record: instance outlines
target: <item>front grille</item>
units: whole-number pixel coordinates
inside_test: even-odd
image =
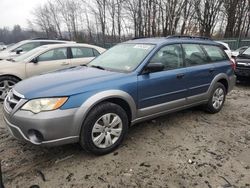
[[[245,69],[250,69],[250,63],[242,62],[238,62],[236,66],[238,67],[247,68]]]
[[[8,93],[5,103],[6,107],[8,110],[8,111],[12,111],[20,101],[22,99],[17,93],[12,90]]]

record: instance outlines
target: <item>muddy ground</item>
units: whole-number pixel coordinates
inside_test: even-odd
[[[121,147],[113,153],[103,156],[94,156],[81,150],[80,146],[76,144],[52,148],[43,148],[21,143],[11,137],[4,126],[1,113],[0,118],[0,159],[2,159],[3,176],[3,180],[6,187],[18,187],[23,188],[37,185],[42,188],[47,187],[129,187],[197,187],[201,188],[246,187],[250,187],[250,83],[238,84],[234,91],[227,96],[227,100],[223,109],[220,113],[213,115],[208,114],[198,109],[191,109],[161,117],[154,120],[139,124],[131,128],[128,135]]]

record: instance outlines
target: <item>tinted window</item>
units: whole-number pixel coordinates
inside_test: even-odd
[[[205,64],[209,62],[205,54],[200,45],[194,44],[183,44],[183,47],[186,66],[192,66]]]
[[[214,61],[222,61],[227,59],[225,55],[220,48],[216,46],[211,46],[205,45],[203,46],[211,60]]]
[[[60,48],[56,49],[50,50],[46,52],[38,57],[38,61],[47,61],[58,60],[67,59],[67,48]]]
[[[81,58],[90,57],[94,57],[94,54],[92,48],[76,47],[72,47],[71,50],[72,48],[72,52],[73,58]]]
[[[27,43],[18,47],[18,48],[13,51],[15,51],[21,49],[24,51],[29,51],[39,46],[40,46],[40,42],[35,42],[31,43]]]
[[[243,54],[248,55],[250,55],[250,48],[247,48],[243,53]]]
[[[169,45],[160,49],[153,57],[150,62],[151,63],[161,63],[164,65],[165,69],[165,70],[169,70],[183,67],[182,50],[180,45]]]

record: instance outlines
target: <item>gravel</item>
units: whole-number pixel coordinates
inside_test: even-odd
[[[23,143],[12,138],[5,127],[0,109],[0,158],[2,161],[3,181],[6,187],[101,187],[177,187],[250,187],[250,90],[250,84],[238,84],[236,88],[227,96],[227,100],[224,107],[220,113],[212,115],[195,108],[171,114],[148,121],[131,127],[127,136],[120,148],[113,153],[103,156],[96,156],[82,151],[80,146],[76,144],[50,148],[46,148]]]

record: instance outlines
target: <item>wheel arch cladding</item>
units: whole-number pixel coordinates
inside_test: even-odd
[[[75,122],[78,127],[77,128],[77,133],[80,133],[80,131],[86,117],[93,107],[94,107],[104,101],[111,102],[121,106],[125,111],[128,115],[129,121],[131,121],[136,118],[136,105],[134,99],[127,93],[121,90],[106,90],[108,91],[103,91],[96,94],[88,98],[81,106],[77,111],[75,115]]]
[[[225,73],[221,73],[217,75],[216,75],[214,79],[212,81],[210,87],[208,91],[209,97],[211,94],[214,86],[217,82],[222,83],[225,87],[227,91],[229,84],[228,86],[229,82],[228,77]],[[225,85],[224,84],[227,84],[227,88]]]
[[[229,88],[228,81],[225,79],[221,79],[217,81],[222,84],[223,84],[226,90],[226,94],[228,91],[228,86]]]

